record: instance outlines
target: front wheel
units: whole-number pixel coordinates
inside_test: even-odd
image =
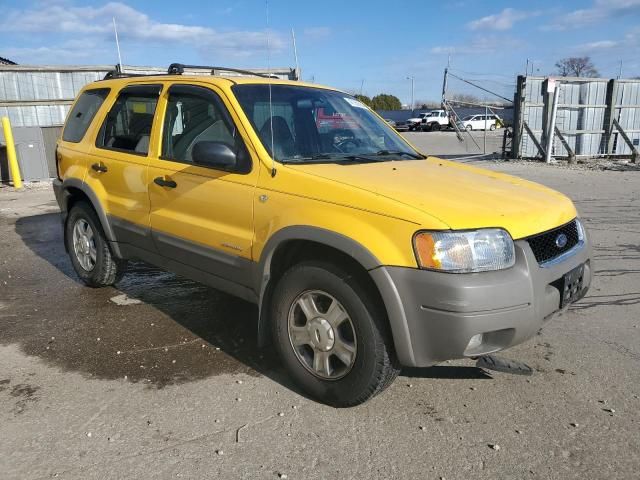
[[[111,285],[117,282],[124,274],[125,262],[114,258],[100,223],[95,212],[91,206],[84,202],[77,202],[70,211],[65,227],[65,242],[74,269],[82,281],[90,287],[102,287]]]
[[[395,378],[399,372],[387,326],[386,312],[383,305],[357,277],[330,263],[316,262],[305,262],[294,266],[284,274],[275,288],[271,311],[273,338],[283,363],[296,383],[308,394],[318,400],[336,407],[346,407],[358,405],[384,390]]]

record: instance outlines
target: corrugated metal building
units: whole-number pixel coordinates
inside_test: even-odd
[[[0,117],[6,116],[10,119],[14,132],[19,163],[25,180],[42,180],[55,174],[54,146],[66,117],[75,97],[82,87],[91,82],[103,79],[108,72],[113,71],[115,67],[110,65],[84,66],[34,66],[16,65],[9,60],[0,58]],[[283,79],[297,80],[299,76],[297,70],[292,68],[272,68],[268,69],[249,69],[253,73],[270,74]],[[123,72],[137,74],[161,74],[167,72],[167,68],[123,66]],[[7,181],[6,174],[2,133],[0,128],[0,169],[1,179]],[[185,74],[212,75],[211,69],[185,68]],[[242,74],[220,68],[213,71],[215,75],[237,76]]]

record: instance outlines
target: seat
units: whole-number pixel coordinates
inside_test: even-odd
[[[295,141],[291,131],[285,119],[281,116],[272,116],[270,121],[268,118],[260,129],[260,136],[265,146],[271,150],[271,124],[273,124],[273,154],[275,159],[280,159],[294,156],[296,149]]]

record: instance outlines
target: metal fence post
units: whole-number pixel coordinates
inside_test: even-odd
[[[618,86],[618,80],[613,79],[608,82],[606,99],[607,105],[604,117],[605,121],[605,138],[604,153],[608,155],[613,155],[614,137],[614,122],[616,119],[616,101]]]
[[[524,113],[525,93],[526,77],[521,75],[517,76],[517,83],[516,92],[514,98],[514,117],[513,130],[512,145],[511,158],[516,159],[521,157],[522,142],[524,129]]]
[[[553,146],[553,142],[555,133],[555,126],[556,120],[557,110],[559,99],[560,84],[554,81],[552,85],[550,80],[548,85],[548,89],[554,88],[552,100],[551,111],[547,133],[546,143],[545,150],[545,162],[550,163]]]

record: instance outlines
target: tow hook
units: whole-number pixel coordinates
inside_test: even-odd
[[[503,358],[489,354],[477,357],[476,367],[510,374],[531,376],[533,373],[533,369],[524,363],[517,361]]]

